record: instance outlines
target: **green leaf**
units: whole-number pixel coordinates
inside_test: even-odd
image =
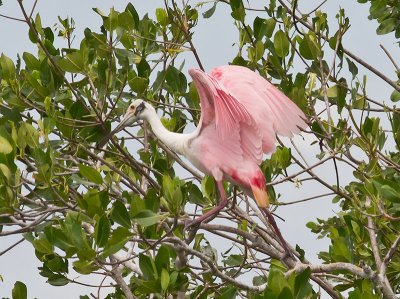
[[[237,288],[235,287],[230,287],[232,286],[224,288],[220,296],[216,296],[215,298],[222,299],[233,299],[237,298]]]
[[[79,170],[81,175],[86,178],[90,181],[96,184],[101,184],[103,181],[103,179],[100,173],[95,169],[89,166],[83,165],[84,164],[79,164]]]
[[[255,286],[259,286],[264,284],[268,281],[267,280],[265,276],[254,276],[252,280],[253,285]]]
[[[14,64],[12,60],[3,54],[2,54],[0,58],[0,65],[2,73],[2,78],[5,80],[10,80],[15,78],[16,72]]]
[[[256,62],[262,58],[264,53],[264,43],[263,45],[262,41],[258,40],[255,45],[255,48],[251,47],[248,48],[249,54],[249,59],[255,62]]]
[[[135,28],[134,25],[134,20],[132,14],[128,12],[123,12],[118,15],[118,26],[123,28],[126,30],[131,31]]]
[[[170,256],[168,248],[164,245],[161,245],[159,249],[155,258],[155,262],[157,270],[159,273],[164,268],[168,269],[170,264]]]
[[[243,263],[244,255],[232,254],[225,260],[224,261],[226,265],[231,266],[238,266],[242,264]]]
[[[327,89],[327,96],[330,98],[334,98],[338,96],[339,91],[339,87],[336,85],[334,85]]]
[[[103,247],[107,242],[109,238],[111,225],[109,219],[108,221],[108,217],[104,214],[99,219],[96,223],[95,225],[94,238],[96,242],[96,243],[99,247]]]
[[[122,65],[127,64],[139,64],[142,58],[138,55],[133,52],[133,51],[125,49],[117,48],[114,51],[119,63]],[[136,77],[136,76],[135,72],[131,71],[128,75],[128,80],[132,79],[132,78]]]
[[[39,146],[39,133],[37,129],[35,128],[30,124],[26,122],[23,122],[18,130],[17,137],[17,142],[18,146],[22,152],[23,152],[26,146],[28,146],[32,148],[35,148]]]
[[[391,32],[394,31],[398,23],[398,19],[396,18],[387,18],[380,24],[376,31],[378,35],[383,35]]]
[[[53,258],[49,256],[47,260],[46,259],[45,264],[51,271],[56,272],[60,272],[67,273],[68,271],[68,263],[66,258],[64,261],[64,259],[57,255],[56,254]]]
[[[396,102],[400,100],[400,92],[399,92],[396,90],[394,90],[391,95],[390,97],[391,101]]]
[[[349,70],[350,71],[352,75],[352,79],[354,79],[358,73],[358,69],[357,67],[350,59],[346,58],[348,64]]]
[[[162,268],[161,275],[161,286],[162,290],[166,291],[169,285],[170,278],[169,273],[165,268]]]
[[[48,240],[55,246],[65,251],[66,251],[74,247],[74,245],[64,232],[60,229],[56,228],[52,226],[49,226],[45,228],[45,234]]]
[[[164,214],[155,214],[153,211],[149,210],[144,210],[140,212],[133,217],[134,218],[136,223],[142,226],[147,227],[155,224],[162,220],[163,220],[168,217],[169,214],[168,213]]]
[[[210,18],[214,13],[216,9],[217,5],[218,2],[214,2],[213,6],[202,14],[204,18]]]
[[[176,68],[172,66],[169,66],[166,72],[165,80],[169,91],[174,94],[182,94],[186,92],[187,86],[187,81],[185,75],[180,71]]]
[[[39,70],[40,68],[40,62],[35,56],[30,53],[26,52],[23,53],[23,58],[28,69],[29,68],[31,70]]]
[[[170,175],[164,175],[163,178],[162,184],[163,188],[162,188],[164,196],[163,198],[165,199],[168,210],[170,212],[174,215],[179,215],[182,206],[183,198],[182,192],[181,189],[181,184],[180,180],[176,177],[173,181],[169,176]]]
[[[310,60],[314,60],[318,58],[321,54],[321,50],[318,44],[314,35],[314,34],[309,33],[304,36],[300,43],[299,48],[300,53],[303,58]]]
[[[197,204],[202,206],[206,206],[212,203],[204,197],[200,189],[195,184],[191,183],[186,183],[188,193],[189,193],[188,201],[192,203]]]
[[[138,196],[136,195],[135,195],[131,198],[130,205],[130,215],[135,215],[142,211],[146,209],[145,205],[145,201]]]
[[[65,235],[70,239],[72,244],[80,250],[84,251],[92,248],[89,245],[83,230],[82,229],[82,218],[81,220],[82,215],[79,214],[74,212],[69,212],[65,218],[65,219],[62,226],[62,230]]]
[[[89,260],[78,260],[73,262],[73,269],[77,272],[86,275],[91,274],[91,273],[99,268],[93,261]]]
[[[41,21],[41,18],[39,14],[37,14],[35,18],[35,19],[34,23],[33,23],[36,30],[42,37],[44,33]]]
[[[27,288],[25,284],[24,283],[20,281],[16,281],[12,290],[12,299],[26,299],[27,297]]]
[[[342,110],[346,103],[346,97],[347,91],[345,87],[340,85],[334,85],[327,89],[327,94],[328,98],[332,99],[334,103],[338,106],[338,111],[340,114]]]
[[[67,54],[65,58],[61,58],[61,59],[57,61],[58,66],[64,71],[72,73],[79,73],[84,71],[84,69],[85,63],[81,52],[79,51],[74,51],[74,52]]]
[[[143,94],[145,91],[147,87],[149,82],[147,78],[138,77],[138,76],[131,79],[129,79],[128,83],[132,90],[138,94]]]
[[[128,212],[125,206],[121,201],[117,200],[116,200],[113,206],[113,208],[111,212],[111,218],[116,222],[127,228],[131,228],[131,220]]]
[[[54,42],[54,34],[50,27],[45,27],[44,30],[44,35],[47,40],[52,43]]]
[[[253,26],[254,36],[257,40],[261,40],[265,35],[269,38],[273,36],[272,35],[276,25],[276,21],[272,18],[268,19],[264,19],[257,17],[254,19]]]
[[[310,298],[312,294],[312,287],[309,281],[310,278],[311,272],[310,268],[306,268],[305,270],[300,273],[296,275],[295,282],[294,293],[296,298]]]
[[[231,7],[232,10],[234,10],[242,6],[243,5],[242,0],[232,0],[230,1],[229,2],[229,3]]]
[[[50,285],[55,286],[63,286],[68,284],[69,282],[68,278],[61,274],[54,274],[50,276],[47,281]],[[90,271],[88,274],[91,273]]]
[[[144,78],[148,78],[150,75],[151,70],[150,67],[149,63],[145,60],[147,59],[142,58],[138,64],[136,64],[137,72],[138,72],[138,76]]]
[[[232,11],[231,16],[236,20],[240,21],[244,21],[245,15],[245,10],[243,5],[242,0],[231,0],[229,1]]]
[[[287,56],[289,52],[289,48],[290,44],[288,39],[284,31],[280,30],[278,31],[277,31],[274,37],[274,46],[276,53],[279,57],[283,58]]]
[[[284,275],[281,271],[274,267],[272,267],[269,272],[268,279],[268,285],[271,292],[276,296],[280,294],[284,288],[290,288],[288,280],[286,279]],[[287,297],[290,298],[292,297]]]
[[[10,184],[12,181],[12,179],[13,175],[9,168],[5,164],[1,163],[0,164],[0,173],[4,175],[4,176]]]
[[[35,249],[39,252],[45,254],[52,254],[54,250],[53,245],[45,238],[39,238],[41,239],[36,239],[32,242]]]
[[[95,7],[91,9],[95,12],[104,19],[104,18],[108,17],[107,16],[103,11],[96,7]]]
[[[125,11],[130,13],[132,16],[134,21],[133,23],[135,28],[138,28],[139,24],[139,16],[137,12],[132,4],[133,3],[128,3],[125,9]]]
[[[7,154],[11,153],[13,149],[12,145],[9,142],[5,137],[0,136],[0,153]]]
[[[299,257],[300,261],[303,261],[305,256],[305,252],[297,243],[295,249],[299,254]],[[308,224],[311,222],[307,223],[307,228],[308,226]]]
[[[294,298],[293,295],[293,294],[290,288],[288,287],[284,287],[280,293],[278,297],[278,299],[290,299]]]
[[[400,194],[399,190],[397,190],[388,185],[383,185],[378,188],[378,192],[381,196],[383,198],[392,202],[400,203]]]
[[[204,176],[202,180],[201,185],[202,192],[206,197],[207,198],[211,200],[215,197],[216,192],[215,188],[215,184],[214,179],[210,176]]]
[[[338,237],[332,239],[332,246],[330,246],[330,251],[329,253],[333,256],[339,261],[347,262],[351,262],[351,249],[349,245],[344,237]]]
[[[113,9],[115,8],[111,8],[110,11],[109,15],[105,18],[104,17],[103,24],[104,28],[109,31],[112,31],[116,29],[118,24],[118,14],[120,14]]]
[[[38,40],[37,36],[34,31],[30,28],[28,34],[30,41],[35,44],[36,42],[37,44]]]
[[[131,234],[127,228],[123,227],[118,227],[112,232],[111,237],[108,241],[108,242],[101,255],[102,257],[106,257],[117,252],[123,248],[127,242],[128,242],[131,237]]]
[[[162,86],[164,83],[164,82],[166,75],[166,71],[162,70],[164,71],[159,71],[157,74],[157,76],[152,86],[152,90],[154,94],[156,94]]]
[[[59,55],[59,50],[55,48],[53,44],[50,40],[46,39],[44,41],[44,45],[47,50],[51,55],[55,56]]]
[[[107,191],[105,190],[100,191],[96,188],[92,188],[82,196],[84,197],[78,200],[78,202],[79,206],[86,211],[89,217],[93,217],[97,214],[98,215],[102,215],[104,214],[106,209],[109,202],[109,199]]]
[[[139,266],[143,274],[143,277],[147,280],[151,280],[157,278],[158,276],[154,262],[151,257],[148,256],[144,254],[140,253],[139,256]]]
[[[162,8],[157,8],[156,11],[156,18],[158,22],[160,25],[165,27],[166,26],[169,24],[169,18],[167,12]]]

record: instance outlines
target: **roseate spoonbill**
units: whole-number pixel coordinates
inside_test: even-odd
[[[168,147],[178,153],[183,155],[195,166],[204,173],[212,175],[216,181],[220,196],[220,202],[216,207],[192,221],[189,225],[197,224],[211,217],[226,206],[227,200],[222,181],[227,180],[237,185],[247,194],[253,198],[273,226],[276,233],[288,253],[288,248],[268,208],[269,202],[266,190],[266,180],[259,166],[262,160],[263,153],[270,153],[275,150],[276,134],[291,137],[306,126],[304,114],[296,105],[274,86],[258,74],[244,67],[230,65],[215,68],[208,74],[198,69],[190,69],[189,72],[198,90],[202,114],[198,126],[194,132],[185,134],[170,132],[162,124],[155,110],[151,105],[140,99],[133,101],[130,105],[120,124],[105,138],[106,142],[110,136],[140,119],[148,121],[154,134]]]

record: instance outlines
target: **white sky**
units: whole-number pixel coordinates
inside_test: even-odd
[[[341,5],[350,19],[351,27],[344,39],[344,46],[369,62],[391,78],[395,79],[393,67],[378,45],[383,44],[393,55],[398,62],[399,48],[394,43],[393,34],[382,36],[375,35],[377,23],[367,19],[369,6],[359,4],[355,1],[344,0],[340,1],[330,0],[321,9],[326,12],[336,12]],[[0,281],[0,296],[11,296],[11,290],[16,280],[23,281],[28,287],[28,298],[76,298],[80,295],[89,293],[88,288],[70,284],[65,287],[53,287],[45,283],[45,279],[38,274],[37,267],[41,265],[37,260],[30,244],[24,243],[0,258],[0,273],[4,281]],[[208,70],[215,66],[226,64],[235,57],[238,48],[233,45],[237,40],[237,30],[232,24],[229,7],[220,3],[213,18],[204,20],[201,16],[194,37],[194,42],[205,69]],[[330,196],[302,204],[280,207],[277,213],[287,220],[285,222],[277,221],[284,235],[291,245],[299,244],[306,252],[308,259],[317,262],[316,253],[322,250],[328,250],[327,240],[318,240],[304,225],[309,221],[330,216],[335,208],[331,203]],[[106,13],[112,5],[118,11],[123,10],[128,1],[104,1],[72,0],[68,1],[50,0],[39,0],[36,11],[40,13],[43,26],[53,26],[57,21],[57,15],[74,17],[76,24],[76,41],[80,41],[84,28],[88,27],[97,32],[102,19],[90,9],[97,6]],[[17,54],[25,51],[36,53],[35,46],[28,40],[26,24],[0,18],[0,51],[15,60]],[[305,184],[299,189],[286,185],[275,190],[283,195],[281,201],[290,201],[321,193],[321,188],[314,183],[309,185]],[[373,99],[389,101],[388,97],[392,89],[359,66],[359,72],[368,74],[367,92]],[[132,1],[140,16],[148,12],[153,18],[155,8],[164,6],[162,0]],[[4,5],[0,7],[0,14],[16,17],[22,17],[16,1],[4,0]],[[304,156],[314,162],[318,147],[309,147],[306,142],[300,142],[300,147]],[[299,7],[305,13],[321,1],[299,0]],[[318,174],[333,183],[332,170],[333,164],[317,171]],[[15,237],[1,238],[0,251],[19,239]],[[185,68],[197,66],[192,56],[187,54]],[[252,6],[262,8],[266,1],[252,1]],[[32,0],[25,0],[24,5],[31,7]],[[335,13],[329,16],[330,22],[334,22]]]

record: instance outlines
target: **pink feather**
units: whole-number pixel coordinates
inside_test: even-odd
[[[238,66],[223,66],[212,69],[210,76],[197,68],[189,70],[199,93],[202,114],[198,128],[190,143],[188,158],[199,168],[206,173],[213,175],[217,181],[226,179],[237,184],[250,194],[252,192],[259,205],[268,206],[268,200],[265,188],[265,179],[259,167],[262,160],[263,152],[268,153],[275,151],[276,134],[291,137],[306,126],[304,113],[285,95],[261,76],[246,68]]]

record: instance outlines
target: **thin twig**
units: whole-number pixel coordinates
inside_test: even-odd
[[[4,255],[6,253],[21,243],[26,239],[24,238],[23,238],[18,241],[14,243],[10,246],[4,250],[0,252],[0,256]]]
[[[6,15],[0,14],[0,17],[7,18],[5,19],[10,19],[12,20],[26,23],[26,20],[18,18],[12,17]]]
[[[35,0],[35,1],[32,7],[31,11],[29,15],[29,18],[32,18],[32,16],[36,7],[38,0]]]
[[[391,247],[387,253],[384,259],[380,269],[380,275],[385,276],[386,272],[386,270],[393,256],[397,249],[400,245],[400,235],[398,235],[396,239],[393,243]]]
[[[400,73],[400,69],[396,62],[387,50],[381,43],[380,46],[388,57],[393,64],[396,69],[397,72]]]

